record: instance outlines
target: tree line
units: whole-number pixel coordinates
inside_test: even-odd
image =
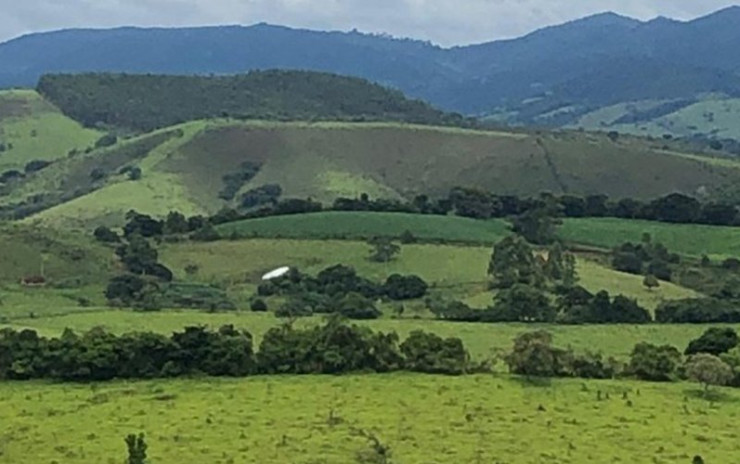
[[[367,328],[348,324],[338,317],[330,317],[324,324],[300,330],[288,324],[270,329],[264,336],[257,352],[253,347],[253,336],[248,332],[227,325],[215,331],[200,327],[188,327],[169,336],[143,331],[118,336],[98,327],[82,334],[67,330],[58,338],[46,338],[31,330],[0,329],[0,379],[15,380],[46,379],[81,382],[127,379],[167,378],[198,375],[239,377],[258,374],[338,374],[363,371],[374,372],[408,371],[457,375],[482,368],[472,363],[461,339],[445,338],[421,331],[413,331],[402,343],[396,333],[379,333]]]
[[[546,331],[527,332],[516,337],[512,350],[503,358],[511,373],[532,377],[570,377],[604,379],[626,377],[648,381],[665,382],[681,380],[690,380],[703,384],[706,393],[711,385],[727,385],[740,388],[740,350],[737,333],[731,328],[710,328],[698,338],[691,341],[683,353],[672,345],[656,345],[646,342],[640,342],[634,346],[627,362],[620,362],[611,357],[606,359],[599,353],[587,352],[583,354],[576,354],[570,349],[561,348],[554,345],[552,335]]]
[[[42,76],[37,87],[38,91],[67,115],[88,127],[109,128],[146,132],[194,120],[224,118],[288,121],[393,121],[439,125],[471,126],[475,123],[457,114],[443,112],[422,101],[408,99],[400,92],[357,78],[307,71],[270,70],[230,76],[185,76],[110,74],[100,73]]]

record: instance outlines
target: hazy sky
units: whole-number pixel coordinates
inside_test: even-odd
[[[249,24],[263,22],[316,29],[330,29],[347,30],[355,28],[367,32],[386,32],[394,35],[429,40],[443,45],[464,44],[522,35],[540,27],[609,10],[641,19],[650,19],[659,15],[680,19],[690,19],[740,2],[731,0],[0,0],[0,40],[5,40],[25,33],[71,27],[107,27],[125,25],[154,26],[172,26],[226,24]]]

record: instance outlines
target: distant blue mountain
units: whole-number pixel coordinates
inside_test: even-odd
[[[445,49],[426,42],[350,32],[320,32],[267,25],[165,29],[124,28],[105,30],[69,30],[29,35],[0,44],[0,87],[35,86],[40,76],[47,73],[110,72],[176,74],[231,74],[270,68],[313,70],[362,77],[426,100],[442,108],[469,114],[486,113],[497,107],[515,107],[525,100],[536,98],[540,101],[537,112],[567,104],[595,107],[622,101],[650,98],[687,98],[710,91],[740,96],[740,7],[731,7],[686,23],[663,18],[646,22],[607,13],[536,31],[518,39]]]

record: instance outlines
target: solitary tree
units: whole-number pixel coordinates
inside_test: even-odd
[[[145,441],[144,434],[142,433],[137,436],[133,434],[128,435],[125,440],[128,450],[128,456],[126,464],[146,464],[147,460],[147,445]]]
[[[731,367],[716,356],[706,353],[700,353],[690,357],[686,364],[686,374],[688,378],[704,385],[704,396],[708,395],[710,385],[727,385],[733,378],[733,372]]]
[[[643,280],[643,285],[650,291],[651,291],[656,288],[660,287],[660,283],[658,279],[653,275],[651,274],[647,274]]]
[[[391,239],[383,237],[377,237],[368,241],[368,244],[372,247],[369,258],[371,261],[385,263],[392,261],[396,255],[400,252],[400,246],[394,243]]]

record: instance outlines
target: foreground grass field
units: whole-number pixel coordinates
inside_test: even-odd
[[[640,241],[643,233],[649,233],[654,241],[661,241],[672,252],[700,257],[704,254],[716,258],[736,257],[740,256],[740,228],[734,227],[676,224],[672,224],[638,220],[627,220],[615,218],[586,218],[584,219],[566,219],[559,230],[559,235],[565,240],[570,242],[610,248],[628,241],[635,243]]]
[[[408,319],[385,319],[357,322],[380,331],[386,332],[395,331],[404,339],[411,331],[421,329],[446,337],[460,337],[476,360],[489,359],[503,350],[510,350],[514,338],[523,332],[544,329],[552,333],[558,346],[570,346],[577,351],[601,351],[606,355],[625,360],[636,343],[647,341],[657,344],[669,344],[683,350],[691,340],[699,337],[709,326],[705,325],[592,325],[576,326],[521,324],[455,323],[414,318],[412,313]],[[91,310],[53,317],[21,318],[11,321],[10,327],[17,329],[32,328],[47,336],[59,336],[66,327],[82,332],[95,327],[103,327],[118,334],[139,331],[153,331],[164,334],[170,334],[187,326],[200,325],[216,329],[225,324],[232,324],[251,332],[257,346],[266,331],[285,322],[269,313],[236,312],[211,314],[197,311],[170,311],[150,313],[142,313],[120,310]],[[322,323],[322,317],[300,318],[296,323],[300,328]],[[740,325],[729,325],[739,331]]]
[[[723,390],[724,402],[712,405],[694,396],[696,387],[686,384],[660,384],[608,381],[554,380],[549,386],[533,386],[510,377],[483,376],[447,377],[406,374],[331,377],[260,377],[237,380],[183,380],[91,385],[52,385],[41,383],[0,383],[0,421],[4,426],[0,449],[0,464],[94,463],[121,463],[125,456],[124,435],[141,432],[147,435],[150,462],[165,464],[202,462],[212,464],[243,463],[316,463],[387,462],[372,460],[372,443],[361,433],[371,433],[390,450],[391,462],[410,464],[451,463],[565,463],[582,464],[617,462],[687,464],[698,454],[708,463],[733,463],[740,452],[735,420],[740,412],[740,392]]]

